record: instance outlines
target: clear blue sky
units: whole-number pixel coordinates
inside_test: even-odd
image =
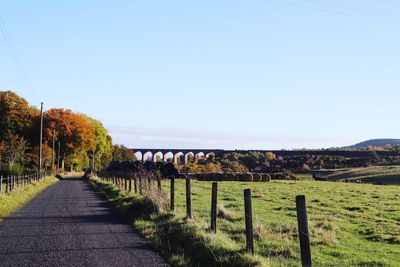
[[[65,1],[1,1],[0,11],[33,89],[25,84],[2,35],[0,39],[0,90],[14,90],[33,104],[45,103],[45,107],[63,107],[87,114],[102,121],[109,130],[115,142],[134,147],[228,148],[263,149],[342,146],[371,138],[400,137],[399,109],[400,89],[400,2],[395,0],[304,0],[132,1],[69,0]]]

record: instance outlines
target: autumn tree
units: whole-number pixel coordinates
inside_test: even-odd
[[[51,109],[45,113],[44,118],[45,125],[44,130],[44,139],[48,144],[52,143],[53,135],[60,144],[61,167],[63,168],[65,163],[71,167],[75,166],[81,168],[85,168],[89,167],[88,156],[88,152],[94,150],[96,146],[95,135],[95,129],[88,121],[83,119],[80,115],[75,113],[68,109],[64,109],[54,108],[56,109]]]
[[[90,152],[94,152],[89,157],[94,157],[95,161],[94,162],[95,168],[99,169],[103,168],[111,162],[112,158],[112,140],[108,133],[107,129],[103,125],[100,121],[91,118],[84,114],[80,114],[81,118],[86,121],[94,128],[95,140],[95,150]]]
[[[55,161],[55,151],[47,144],[43,144],[42,151],[42,160],[43,168],[48,169],[46,168],[51,168],[53,163],[53,156],[54,158],[54,163]],[[26,161],[32,166],[35,166],[39,161],[39,148],[40,147],[36,146],[28,153],[27,152],[27,157]]]
[[[6,134],[10,132],[14,135],[21,136],[28,140],[30,138],[26,136],[28,130],[32,125],[34,119],[39,116],[39,112],[36,108],[29,106],[28,102],[25,99],[10,91],[0,91],[0,140],[4,140]]]
[[[136,157],[133,151],[122,145],[115,145],[113,146],[113,150],[112,157],[113,155],[113,160],[136,160]]]
[[[42,158],[44,167],[51,167],[56,153],[53,149],[53,137],[60,144],[61,168],[64,164],[77,168],[89,168],[93,153],[95,156],[95,166],[98,168],[104,168],[112,159],[113,151],[112,140],[104,126],[98,121],[82,114],[77,114],[68,109],[54,108],[44,113],[43,137],[43,143]],[[30,106],[25,99],[10,91],[0,91],[0,162],[6,163],[8,170],[13,165],[23,165],[30,168],[37,168],[39,155],[40,112],[37,108]],[[55,150],[58,149],[58,144]]]
[[[3,153],[2,157],[4,161],[10,165],[17,164],[24,164],[26,159],[26,152],[28,149],[28,143],[23,137],[16,134],[13,134],[10,130],[6,130],[6,134],[2,135],[4,136],[4,140],[2,140],[2,149]]]
[[[37,109],[31,107],[25,99],[10,91],[0,91],[0,136],[1,148],[0,152],[2,161],[10,165],[17,164],[22,164],[26,163],[27,157],[27,153],[32,147],[31,140],[32,142],[32,136],[29,132],[29,130],[32,126],[33,122],[39,113]]]

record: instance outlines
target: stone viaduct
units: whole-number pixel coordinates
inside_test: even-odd
[[[145,161],[155,161],[153,162],[162,161],[167,162],[169,158],[170,161],[176,164],[186,164],[190,162],[197,162],[199,158],[208,157],[212,154],[216,156],[220,156],[224,154],[224,150],[200,149],[157,149],[139,148],[131,149],[140,160]],[[184,157],[184,162],[180,162],[180,157]],[[138,154],[141,154],[141,157],[138,157]]]
[[[351,150],[323,150],[325,149],[317,150],[233,150],[211,149],[170,149],[148,148],[132,148],[131,149],[140,160],[144,161],[163,161],[165,162],[170,161],[177,164],[181,164],[191,162],[196,162],[203,157],[208,157],[212,154],[217,157],[221,157],[225,154],[232,153],[237,153],[244,154],[252,151],[265,153],[266,152],[271,152],[278,156],[286,157],[303,156],[309,155],[320,156],[345,157],[348,158],[370,158],[377,155],[383,157],[389,157],[400,156],[396,151],[378,151],[374,152],[362,150],[357,151]],[[181,157],[184,158],[184,162],[179,161]],[[142,156],[138,157],[138,153]]]

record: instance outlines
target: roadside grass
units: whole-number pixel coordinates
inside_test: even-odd
[[[135,229],[152,242],[155,247],[176,266],[301,266],[298,240],[295,204],[295,195],[306,194],[307,201],[313,262],[314,266],[400,266],[400,192],[398,186],[380,186],[364,184],[356,184],[304,181],[274,181],[270,183],[219,182],[218,201],[219,206],[218,233],[214,234],[209,231],[209,225],[211,193],[211,183],[192,180],[192,202],[194,219],[185,220],[185,180],[176,180],[175,191],[176,212],[158,216],[152,204],[137,195],[119,191],[111,185],[92,180],[96,188],[104,194],[107,198],[132,224]],[[253,213],[255,244],[255,257],[245,253],[245,241],[243,192],[244,188],[251,188],[253,196]],[[163,191],[169,193],[169,184],[166,180],[163,184]]]
[[[27,186],[17,189],[11,193],[5,194],[0,194],[0,223],[2,219],[3,220],[13,212],[18,209],[25,205],[29,200],[46,188],[58,181],[55,177],[45,177],[43,181],[38,182],[34,182]]]
[[[129,193],[121,191],[112,185],[101,182],[95,179],[91,179],[90,182],[108,201],[133,227],[137,231],[147,240],[167,259],[175,266],[257,266],[261,262],[265,262],[264,266],[270,266],[261,257],[257,258],[246,253],[243,253],[243,247],[231,243],[231,240],[224,234],[213,235],[207,230],[208,226],[204,221],[198,220],[187,219],[182,216],[176,216],[171,213],[158,214],[155,205],[149,200],[137,194]]]

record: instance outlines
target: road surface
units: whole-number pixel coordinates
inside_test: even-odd
[[[106,201],[86,182],[78,178],[69,178],[60,181],[45,190],[33,199],[23,208],[4,221],[0,226],[0,266],[128,266],[169,266],[165,260],[151,249],[142,238],[137,235],[108,205]]]

